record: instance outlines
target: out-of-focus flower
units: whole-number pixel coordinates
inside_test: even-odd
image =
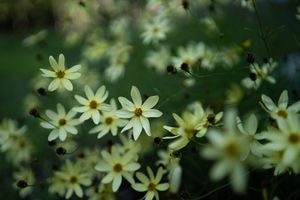
[[[170,25],[168,19],[167,20],[165,16],[158,15],[157,17],[151,18],[151,20],[145,23],[144,27],[144,31],[141,36],[143,38],[143,42],[146,44],[148,44],[152,43],[157,44],[161,41],[166,39],[166,35],[169,31],[170,29]]]
[[[166,71],[167,66],[170,62],[171,56],[170,50],[166,47],[164,46],[157,50],[148,52],[147,56],[146,57],[146,63],[148,67],[152,68],[159,73],[165,73]]]
[[[88,196],[88,200],[116,200],[116,198],[115,194],[112,190],[110,185],[108,184],[99,184],[86,190],[86,195]]]
[[[46,38],[47,34],[47,30],[43,29],[45,30],[42,30],[25,38],[22,43],[24,46],[29,47],[27,46],[32,46],[37,44]]]
[[[87,186],[91,185],[92,181],[91,180],[90,174],[83,169],[80,164],[76,163],[72,163],[70,160],[66,160],[65,164],[61,167],[61,169],[55,172],[53,177],[49,178],[50,183],[49,192],[53,193],[57,193],[61,196],[65,196],[66,199],[70,199],[73,194],[74,193],[75,193],[77,197],[82,198],[84,194],[83,195],[83,191],[82,186]]]
[[[143,198],[146,200],[151,200],[154,198],[157,200],[159,200],[159,196],[158,191],[165,191],[169,188],[169,184],[167,183],[160,183],[164,173],[164,171],[162,167],[159,168],[156,175],[154,175],[154,174],[150,167],[147,167],[148,178],[145,174],[138,172],[137,171],[136,175],[138,179],[141,183],[136,183],[132,184],[132,188],[137,191],[140,192],[146,192],[145,196]]]
[[[129,151],[123,154],[121,154],[115,146],[112,146],[111,151],[111,153],[110,153],[106,151],[102,151],[101,153],[103,160],[100,161],[95,167],[96,170],[102,172],[107,172],[106,176],[102,179],[102,183],[106,184],[112,182],[112,188],[113,192],[117,191],[121,185],[122,181],[122,177],[123,177],[132,184],[134,182],[133,175],[133,174],[136,170],[140,168],[140,164],[134,161],[134,156],[135,158],[136,154],[134,151]]]
[[[274,69],[277,65],[278,64],[271,59],[266,63],[265,63],[261,66],[260,66],[256,63],[251,64],[250,67],[250,72],[249,77],[243,79],[241,83],[242,83],[243,86],[249,89],[254,88],[254,89],[258,89],[264,80],[270,82],[268,83],[275,84],[276,82],[276,81],[273,77],[269,75]]]
[[[19,189],[19,193],[20,197],[24,198],[29,195],[33,192],[33,187],[30,187],[35,184],[35,178],[33,173],[31,169],[26,168],[22,168],[22,169],[15,172],[14,172],[13,176],[16,182],[18,183],[20,181],[25,181],[28,186],[24,188]],[[15,184],[14,186],[16,188],[17,188]]]
[[[211,179],[216,181],[221,179],[229,174],[230,178],[230,182],[234,190],[235,191],[240,193],[244,192],[246,188],[247,178],[247,172],[245,168],[245,164],[243,162],[246,158],[248,154],[249,150],[249,145],[248,141],[245,136],[238,131],[236,127],[236,114],[234,110],[230,110],[226,112],[224,119],[225,123],[224,124],[224,133],[216,129],[211,129],[207,135],[210,145],[204,148],[202,152],[202,156],[208,159],[218,160],[216,164],[212,168],[210,174]]]
[[[261,104],[264,109],[271,115],[271,117],[275,119],[284,118],[284,119],[288,118],[289,114],[292,113],[298,113],[300,110],[300,101],[297,102],[289,106],[288,105],[288,101],[289,101],[288,97],[288,93],[287,90],[284,90],[281,94],[278,101],[277,105],[275,105],[275,104],[271,98],[263,94],[261,97],[262,101]]]

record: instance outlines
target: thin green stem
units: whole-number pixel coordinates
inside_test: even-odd
[[[266,49],[267,55],[269,59],[270,57],[270,49],[268,45],[266,36],[263,29],[263,24],[258,11],[256,3],[256,0],[252,0],[253,6],[255,13],[258,23],[259,26],[260,36],[263,42]]]

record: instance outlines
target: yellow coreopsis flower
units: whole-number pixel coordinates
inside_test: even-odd
[[[56,61],[51,55],[49,59],[50,64],[54,71],[52,71],[45,69],[39,69],[43,72],[42,76],[47,77],[54,78],[54,80],[49,84],[48,89],[49,91],[53,91],[59,88],[64,88],[69,91],[73,91],[73,86],[70,80],[77,79],[81,76],[81,74],[77,72],[81,67],[81,65],[76,65],[68,69],[65,68],[65,58],[63,54],[60,54],[59,57],[58,64]]]

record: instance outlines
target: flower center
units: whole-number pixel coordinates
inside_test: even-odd
[[[278,116],[285,118],[287,118],[288,114],[285,110],[279,110],[277,113]]]
[[[94,100],[92,100],[89,105],[90,108],[92,109],[96,109],[98,105],[98,103]]]
[[[122,171],[122,165],[118,163],[116,164],[115,164],[113,169],[115,172],[119,172]]]
[[[142,110],[141,108],[136,108],[134,113],[136,114],[134,115],[138,117],[141,116],[143,111]]]
[[[25,148],[26,146],[26,141],[25,140],[21,140],[19,143],[19,147],[21,148]]]
[[[156,185],[154,183],[150,183],[148,186],[148,191],[153,191],[151,192],[156,191]]]
[[[112,117],[108,117],[105,119],[105,123],[108,125],[112,124],[113,120],[113,118]]]
[[[65,74],[65,72],[60,70],[61,71],[57,71],[56,74],[57,78],[61,78],[59,79],[64,78]]]
[[[70,182],[73,183],[77,183],[78,180],[76,176],[71,176],[70,178]]]
[[[295,144],[299,142],[300,140],[300,138],[298,134],[293,133],[291,134],[290,134],[288,139],[290,143]]]
[[[215,115],[213,114],[208,114],[207,119],[207,120],[211,126],[212,125],[215,124]]]
[[[225,152],[230,156],[234,157],[238,156],[238,151],[237,146],[233,143],[229,143],[225,148]]]
[[[66,124],[66,120],[63,118],[62,117],[59,121],[59,125],[62,126]]]

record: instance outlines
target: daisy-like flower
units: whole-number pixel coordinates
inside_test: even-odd
[[[278,101],[277,106],[271,98],[263,94],[261,98],[262,100],[261,104],[264,109],[270,114],[272,118],[277,119],[282,118],[286,119],[287,117],[288,119],[289,113],[298,113],[300,110],[300,101],[297,102],[292,105],[288,106],[288,94],[287,90],[284,90],[281,94]]]
[[[119,97],[118,99],[122,106],[122,109],[116,112],[116,115],[121,118],[131,118],[127,125],[123,128],[121,132],[123,132],[132,128],[133,128],[133,134],[134,140],[137,140],[140,135],[142,131],[142,129],[144,129],[147,135],[151,137],[150,124],[148,118],[156,118],[161,116],[162,114],[163,113],[158,110],[153,108],[158,102],[159,98],[157,95],[148,97],[144,103],[142,103],[142,100],[141,95],[138,89],[134,86],[132,86],[131,91],[131,95],[133,102],[130,101],[124,97]]]
[[[66,162],[60,170],[55,172],[54,177],[53,176],[51,180],[50,178],[51,184],[51,185],[49,189],[51,193],[52,192],[57,193],[61,195],[65,194],[65,198],[68,199],[75,193],[77,197],[83,198],[83,190],[81,186],[87,186],[91,185],[92,181],[91,180],[90,173],[84,171],[80,164],[76,163],[72,163],[71,161],[67,160]]]
[[[271,59],[270,59],[268,63],[266,63],[261,66],[260,66],[256,63],[250,65],[250,72],[249,77],[243,79],[241,83],[242,83],[243,86],[249,89],[254,88],[254,89],[258,89],[264,80],[268,81],[269,83],[274,84],[276,83],[276,81],[273,77],[269,75],[275,68],[277,65],[278,64]]]
[[[52,141],[58,138],[62,141],[65,141],[67,137],[67,133],[71,133],[71,134],[75,135],[79,132],[78,131],[75,127],[77,125],[81,123],[78,119],[74,119],[76,112],[70,110],[67,114],[65,109],[59,102],[57,105],[57,113],[51,110],[46,110],[46,115],[50,120],[47,122],[44,121],[39,124],[44,128],[49,129],[53,129],[50,133],[48,137],[48,141]]]
[[[210,109],[206,109],[208,110],[204,113],[205,117],[205,120],[203,120],[197,125],[196,129],[199,131],[196,136],[199,137],[203,136],[207,132],[208,128],[220,125],[220,121],[223,115],[223,112],[218,112],[220,113],[214,114],[214,112]]]
[[[53,91],[59,88],[64,88],[69,91],[73,91],[73,86],[70,80],[77,79],[81,76],[81,74],[77,72],[81,67],[81,65],[76,65],[68,69],[65,68],[65,58],[63,54],[60,54],[59,57],[58,64],[52,56],[49,57],[49,60],[50,64],[54,71],[52,71],[45,69],[39,69],[43,72],[42,76],[47,77],[54,78],[54,80],[49,84],[48,89],[49,91]]]
[[[140,164],[134,161],[135,156],[136,158],[136,153],[133,151],[129,151],[125,152],[127,153],[121,154],[115,146],[112,146],[111,151],[111,155],[110,153],[106,151],[102,151],[101,154],[103,158],[95,167],[96,170],[102,172],[107,172],[106,176],[102,179],[102,183],[106,184],[112,182],[112,188],[113,192],[117,191],[121,185],[122,181],[122,177],[124,177],[128,182],[133,183],[133,181],[134,183],[133,174],[136,170],[140,168]]]
[[[107,110],[109,109],[109,105],[103,102],[107,99],[108,95],[108,90],[107,92],[105,86],[101,86],[96,92],[94,95],[94,93],[90,87],[86,85],[84,89],[87,99],[78,95],[75,95],[75,99],[81,104],[84,105],[79,107],[74,107],[73,110],[80,113],[84,113],[80,116],[79,121],[84,121],[90,118],[92,118],[93,122],[97,125],[100,121],[100,119],[101,115],[99,111]]]
[[[180,68],[183,62],[184,63],[188,64],[189,70],[192,70],[193,68],[199,60],[200,59],[204,57],[206,49],[204,44],[200,42],[201,43],[196,44],[192,43],[190,44],[186,47],[179,47],[177,51],[177,56],[172,59],[172,61],[177,69],[181,69]]]
[[[202,137],[204,134],[201,133],[200,130],[197,130],[198,125],[206,119],[204,111],[201,104],[197,103],[194,107],[194,112],[187,111],[183,112],[182,117],[178,116],[177,114],[173,113],[173,117],[178,125],[178,127],[176,127],[164,126],[163,128],[167,130],[173,134],[175,136],[168,136],[162,138],[164,139],[176,139],[176,140],[169,144],[169,148],[173,150],[178,150],[184,148],[195,136],[198,137]]]
[[[157,163],[158,165],[161,164],[168,170],[168,176],[170,187],[169,186],[169,191],[174,194],[178,192],[180,188],[182,176],[182,168],[180,165],[180,157],[175,157],[173,151],[172,152],[169,148],[168,150],[162,150],[158,151],[158,155],[160,159]]]
[[[282,162],[284,166],[291,167],[296,161],[299,158],[300,154],[300,127],[299,118],[296,113],[291,113],[289,118],[286,120],[281,118],[277,120],[278,124],[279,130],[274,130],[274,129],[265,133],[264,132],[264,137],[261,139],[265,139],[269,141],[268,143],[264,145],[264,148],[277,152],[281,152],[282,157]]]
[[[218,160],[216,164],[212,167],[210,174],[211,179],[216,181],[221,179],[229,174],[230,178],[230,182],[234,190],[235,191],[241,193],[245,191],[246,187],[247,177],[247,173],[243,162],[247,157],[249,150],[249,146],[248,141],[244,135],[239,132],[236,127],[236,115],[234,111],[230,110],[226,114],[224,118],[225,122],[224,123],[225,132],[221,132],[215,129],[210,130],[207,135],[210,145],[204,148],[202,152],[202,156],[208,159],[214,159]]]
[[[34,185],[35,183],[35,178],[33,173],[31,169],[23,168],[21,168],[20,171],[14,172],[13,176],[16,181],[17,182],[21,180],[25,181],[28,185]],[[19,192],[20,197],[24,198],[32,193],[33,189],[33,187],[25,187],[27,188],[22,188]],[[16,188],[17,188],[16,184],[15,187]]]
[[[100,125],[97,126],[90,130],[89,133],[98,133],[98,134],[97,138],[99,139],[106,135],[107,133],[111,132],[113,136],[116,136],[117,135],[118,127],[123,127],[126,125],[127,121],[128,120],[121,119],[116,116],[117,107],[116,103],[114,99],[111,99],[110,103],[111,109],[110,111],[103,111],[103,115],[100,120]]]
[[[156,175],[154,175],[154,174],[150,167],[147,167],[147,172],[149,177],[148,177],[142,173],[138,172],[137,171],[136,175],[138,179],[141,183],[138,183],[132,184],[132,188],[137,191],[140,192],[147,192],[144,197],[145,200],[151,200],[154,198],[157,200],[159,200],[159,196],[158,191],[165,191],[169,188],[169,184],[167,183],[160,183],[163,176],[164,172],[162,167],[159,168]]]
[[[169,63],[170,62],[171,54],[169,48],[168,48],[164,46],[160,48],[158,49],[160,50],[151,51],[147,53],[146,60],[145,60],[148,67],[152,68],[158,72],[159,73],[165,73],[166,71],[166,67]]]
[[[166,38],[166,34],[169,32],[170,28],[169,22],[166,18],[165,16],[161,16],[159,15],[151,19],[152,21],[147,22],[144,27],[144,31],[142,34],[143,42],[146,44],[150,44],[151,42],[155,44],[158,44],[158,42],[165,39]]]

